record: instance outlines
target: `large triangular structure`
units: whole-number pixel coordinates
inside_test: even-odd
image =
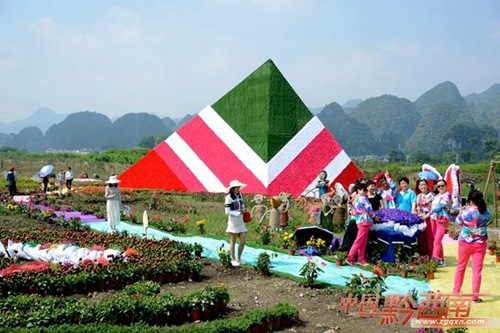
[[[359,177],[361,173],[332,135],[317,117],[313,116],[271,60],[270,59],[214,104],[204,109],[120,176],[122,187],[146,189],[158,189],[197,192],[223,192],[231,180],[236,179],[249,185],[242,192],[274,195],[283,192],[298,196],[315,186],[320,170],[327,170],[329,181],[340,182],[345,188]]]

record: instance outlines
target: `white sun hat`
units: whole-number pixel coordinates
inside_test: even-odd
[[[232,180],[229,185],[230,186],[226,188],[226,193],[229,193],[231,188],[238,187],[240,188],[240,190],[247,186],[248,185],[240,182],[241,181],[236,180]]]
[[[109,180],[106,181],[107,184],[116,184],[122,182],[119,179],[118,180],[116,175],[112,175],[114,176],[110,176]]]

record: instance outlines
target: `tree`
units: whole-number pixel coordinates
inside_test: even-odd
[[[400,150],[391,150],[389,153],[389,162],[405,162],[406,160],[405,154]]]
[[[485,157],[492,159],[499,153],[500,149],[500,141],[497,137],[493,137],[489,136],[488,137],[484,137],[482,140],[482,149]]]
[[[166,135],[160,135],[155,137],[155,146],[166,140],[168,136]]]
[[[147,148],[154,148],[155,144],[155,137],[153,136],[149,136],[141,139],[138,143],[138,147]]]
[[[410,154],[409,158],[409,162],[412,163],[430,163],[428,162],[432,159],[431,158],[430,154],[421,150],[418,150]]]

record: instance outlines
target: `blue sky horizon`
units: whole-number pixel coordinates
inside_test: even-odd
[[[445,81],[454,81],[463,96],[484,91],[500,80],[500,2],[493,0],[473,2],[465,0],[380,1],[266,0],[126,1],[0,0],[0,111],[4,123],[26,118],[40,107],[48,107],[61,115],[86,110],[103,113],[112,119],[129,112],[147,112],[162,117],[180,118],[187,114],[194,114],[216,101],[268,59],[272,59],[307,106],[320,107],[335,101],[342,104],[351,99],[364,99],[389,94],[413,101],[432,87]]]

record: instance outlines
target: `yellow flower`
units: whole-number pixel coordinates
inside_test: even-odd
[[[196,224],[197,226],[204,225],[206,221],[207,220],[203,219],[196,222]]]

